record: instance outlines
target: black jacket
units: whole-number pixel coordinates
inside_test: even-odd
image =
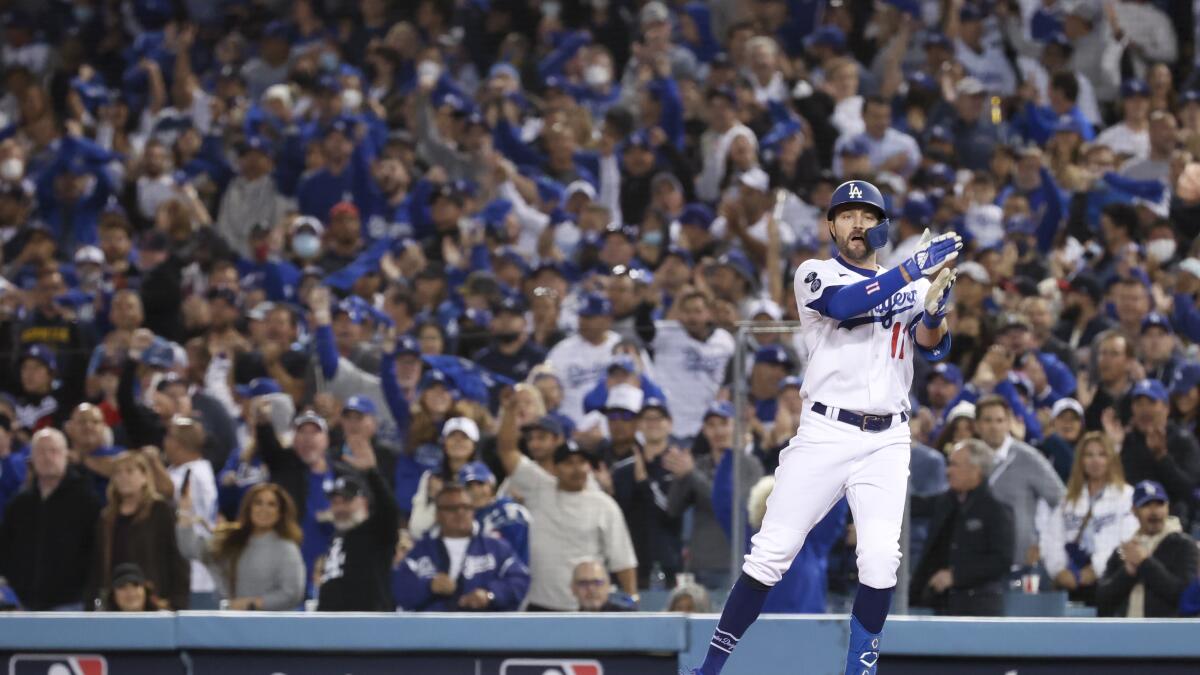
[[[638,587],[643,588],[649,587],[651,571],[655,563],[659,564],[666,577],[668,587],[674,586],[675,576],[682,568],[682,518],[672,517],[667,510],[667,497],[675,477],[662,466],[660,454],[647,464],[647,480],[638,483],[635,478],[635,459],[631,456],[612,465],[613,496],[624,514],[638,561]]]
[[[1193,517],[1192,508],[1193,491],[1200,482],[1200,449],[1195,438],[1189,435],[1172,422],[1168,422],[1166,433],[1167,452],[1162,460],[1157,460],[1147,446],[1144,434],[1136,429],[1127,435],[1121,449],[1120,455],[1127,482],[1132,485],[1144,480],[1151,480],[1161,483],[1166,490],[1170,501],[1170,514],[1178,516],[1186,532]]]
[[[983,484],[974,490],[961,503],[956,493],[949,490],[936,498],[933,516],[925,551],[913,575],[910,588],[910,597],[920,604],[944,611],[965,612],[980,615],[998,613],[1013,554],[1015,539],[1012,511],[1008,506],[995,499],[987,485]],[[954,584],[946,594],[939,596],[926,586],[935,572],[947,568],[953,572]]]
[[[0,529],[0,571],[17,594],[23,607],[28,610],[48,610],[57,606],[82,601],[95,539],[96,524],[100,506],[86,479],[73,469],[69,472],[56,490],[44,501],[37,487],[31,482],[8,503]]]
[[[365,521],[348,531],[335,533],[323,565],[318,600],[318,610],[323,611],[345,612],[362,611],[394,612],[391,589],[391,565],[398,539],[398,511],[387,485],[378,470],[369,470],[365,477],[373,497],[369,516]]]
[[[182,261],[172,253],[168,259],[151,270],[143,277],[140,293],[144,308],[144,326],[156,334],[175,342],[180,342],[184,335],[181,309],[182,303]]]
[[[1166,536],[1148,558],[1138,567],[1136,576],[1130,576],[1127,572],[1119,549],[1110,556],[1104,573],[1097,583],[1096,596],[1098,615],[1102,617],[1123,617],[1127,614],[1129,597],[1135,585],[1140,581],[1145,587],[1144,613],[1146,617],[1179,617],[1179,600],[1184,590],[1197,576],[1198,553],[1196,541],[1184,533],[1173,533]]]
[[[268,421],[257,425],[255,435],[257,452],[270,472],[270,480],[289,493],[296,505],[298,513],[303,517],[306,512],[310,469],[291,448],[285,449],[281,446],[272,426]],[[335,474],[341,475],[349,470],[346,466],[327,458]]]

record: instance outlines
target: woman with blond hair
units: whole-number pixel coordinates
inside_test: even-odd
[[[1045,568],[1055,585],[1070,592],[1071,598],[1094,606],[1095,587],[1098,575],[1117,546],[1138,528],[1131,512],[1133,488],[1126,483],[1121,461],[1110,439],[1103,432],[1089,432],[1081,437],[1077,445],[1064,500],[1054,509],[1041,533],[1039,542]]]
[[[228,600],[228,609],[278,611],[294,609],[303,601],[305,586],[305,567],[299,546],[303,534],[297,522],[297,509],[289,494],[278,485],[271,483],[259,483],[249,489],[241,502],[237,521],[219,528],[210,539],[196,533],[187,493],[181,498],[176,532],[181,553],[189,559],[204,562],[216,580],[221,597]]]
[[[154,483],[153,461],[147,455],[152,449],[138,451],[124,451],[112,459],[112,473],[107,492],[108,503],[102,512],[97,528],[97,544],[93,560],[92,574],[86,597],[88,607],[97,607],[102,600],[108,597],[113,581],[113,572],[120,564],[135,563],[162,599],[162,609],[186,609],[189,605],[190,567],[179,551],[176,538],[174,509],[158,492]]]

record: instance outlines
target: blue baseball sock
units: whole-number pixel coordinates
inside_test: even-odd
[[[744,633],[758,617],[771,587],[759,582],[743,572],[733,587],[729,595],[703,664],[696,672],[700,675],[718,675]]]
[[[856,597],[850,620],[850,634],[845,671],[846,675],[875,675],[879,655],[879,647],[882,630],[895,588],[877,589],[860,584]]]

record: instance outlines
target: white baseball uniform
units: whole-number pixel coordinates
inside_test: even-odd
[[[768,500],[764,521],[742,570],[764,584],[775,585],[790,566],[810,530],[844,494],[848,499],[858,534],[857,556],[860,582],[879,590],[894,586],[900,558],[899,540],[909,469],[910,437],[907,416],[916,347],[914,332],[924,310],[924,301],[931,284],[925,277],[907,285],[868,312],[841,322],[824,314],[827,303],[836,289],[872,278],[877,273],[848,264],[840,257],[827,260],[809,260],[800,265],[794,281],[801,325],[799,336],[810,354],[802,389],[806,406],[795,436],[781,453],[775,488]],[[878,432],[866,431],[837,419],[839,411],[893,416],[889,426]],[[819,404],[828,409],[822,415],[811,408]]]
[[[566,338],[553,347],[545,359],[554,369],[561,381],[563,390],[563,398],[558,411],[572,420],[576,425],[580,425],[584,420],[583,401],[586,396],[604,376],[611,361],[614,348],[620,340],[620,335],[610,330],[600,344],[592,344],[578,334]]]

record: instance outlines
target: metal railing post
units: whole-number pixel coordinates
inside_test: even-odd
[[[734,420],[732,482],[730,587],[734,585],[740,575],[742,557],[744,553],[744,532],[747,495],[742,494],[741,479],[744,468],[744,452],[746,445],[746,425],[743,413],[747,402],[746,359],[746,350],[749,326],[740,324],[737,328],[734,358],[734,385],[733,390]]]

